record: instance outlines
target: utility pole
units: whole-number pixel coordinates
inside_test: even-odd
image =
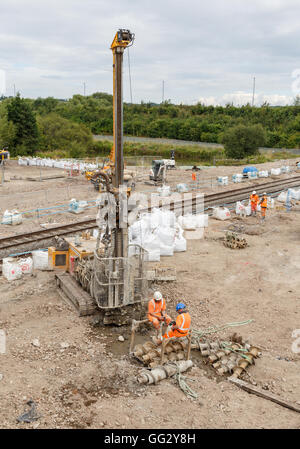
[[[254,106],[254,102],[255,92],[255,76],[253,79],[253,89],[252,104],[252,108]]]
[[[164,101],[164,79],[162,82],[162,104]]]
[[[15,84],[13,85],[14,89],[14,98],[16,95],[16,91]]]
[[[83,83],[84,89],[84,97],[86,94],[86,83],[85,82]]]

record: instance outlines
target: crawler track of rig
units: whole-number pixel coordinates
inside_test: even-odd
[[[260,184],[254,184],[251,186],[238,188],[233,190],[228,190],[211,194],[204,195],[204,210],[220,205],[231,205],[238,201],[247,199],[254,188],[260,194],[265,191],[269,194],[273,194],[286,189],[294,187],[300,187],[300,176],[294,176],[287,179],[279,179]],[[57,235],[59,236],[74,233],[85,230],[94,228],[96,225],[96,219],[91,219],[80,221],[47,229],[39,230],[28,233],[23,233],[8,237],[0,238],[0,251],[25,245],[52,238]],[[191,211],[195,211],[202,197],[196,195],[193,198],[184,200],[184,207],[191,207]],[[168,202],[168,207],[176,213],[183,210],[183,200]],[[141,210],[141,212],[151,212],[151,206]],[[159,204],[158,207],[163,207],[163,204]]]

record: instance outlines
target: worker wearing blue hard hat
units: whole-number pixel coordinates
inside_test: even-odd
[[[191,325],[191,317],[186,308],[186,305],[181,302],[176,305],[176,311],[178,314],[176,321],[171,322],[171,329],[164,334],[163,338],[179,337],[183,337],[187,336],[188,333]]]

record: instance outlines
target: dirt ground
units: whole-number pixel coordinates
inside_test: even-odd
[[[195,381],[189,384],[199,395],[197,400],[188,399],[173,380],[165,380],[154,386],[140,386],[136,381],[136,376],[142,366],[128,357],[129,328],[103,327],[93,325],[93,317],[79,318],[74,309],[64,303],[56,289],[53,272],[38,272],[31,276],[9,283],[1,277],[0,326],[7,334],[7,353],[0,355],[0,371],[2,375],[0,394],[0,428],[240,428],[300,428],[299,414],[266,400],[247,393],[230,384],[201,363],[197,351],[191,351],[195,365],[187,375]],[[261,235],[245,235],[250,246],[242,250],[232,250],[222,245],[223,230],[230,224],[211,219],[203,240],[189,240],[187,252],[163,259],[161,265],[177,267],[177,282],[153,286],[160,289],[166,298],[169,312],[174,317],[174,305],[179,300],[185,301],[191,314],[193,328],[202,329],[208,326],[253,319],[251,324],[233,329],[262,349],[262,356],[248,371],[245,379],[294,403],[300,403],[300,355],[292,351],[292,332],[299,327],[300,214],[294,211],[289,214],[274,212],[269,216]],[[34,400],[41,418],[31,424],[21,424],[16,421],[30,398]],[[249,217],[243,223],[249,230],[257,219]],[[176,406],[186,408],[186,413],[178,415]],[[219,336],[229,337],[230,329]],[[124,342],[117,341],[120,335],[124,336]],[[242,222],[232,219],[233,224]]]
[[[191,388],[198,393],[198,399],[188,399],[173,379],[165,380],[156,385],[142,386],[137,383],[136,377],[142,366],[128,356],[130,330],[126,327],[99,327],[93,317],[79,317],[75,310],[63,301],[56,287],[53,272],[36,271],[33,275],[26,275],[22,279],[9,283],[0,276],[0,328],[6,332],[6,353],[0,355],[0,428],[147,428],[151,429],[242,428],[300,428],[299,414],[274,403],[241,390],[203,364],[196,349],[191,352],[194,366],[187,374]],[[245,380],[300,406],[300,348],[295,351],[296,338],[292,336],[293,331],[300,329],[300,250],[300,213],[296,210],[289,213],[273,209],[268,212],[266,223],[261,225],[258,217],[248,217],[243,220],[233,219],[223,222],[211,219],[202,240],[188,240],[187,252],[177,253],[172,257],[162,257],[160,263],[150,265],[177,267],[177,282],[152,285],[153,290],[160,289],[166,299],[169,314],[175,318],[175,305],[179,300],[185,302],[191,315],[193,329],[203,329],[209,326],[253,319],[251,324],[224,331],[218,337],[227,338],[234,331],[262,349],[262,355],[244,376]],[[232,250],[223,246],[224,231],[232,225],[240,227],[249,245],[246,249]],[[17,419],[25,410],[26,402],[31,399],[35,402],[40,418],[31,424],[17,423]],[[148,340],[151,334],[138,337],[139,341]],[[121,334],[125,342],[117,340]],[[254,236],[253,229],[258,230]]]

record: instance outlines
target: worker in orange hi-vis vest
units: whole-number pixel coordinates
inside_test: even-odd
[[[251,215],[256,215],[257,210],[257,206],[259,202],[259,198],[255,191],[254,190],[250,196],[251,211]]]
[[[176,311],[178,314],[176,321],[171,323],[172,325],[171,329],[163,335],[163,338],[180,337],[186,337],[189,331],[191,324],[191,317],[186,308],[185,304],[181,303],[178,303],[176,307]]]
[[[261,200],[259,203],[261,207],[261,218],[263,222],[265,220],[267,205],[267,194],[265,191]]]
[[[194,172],[192,172],[192,181],[196,181],[196,173]]]
[[[159,330],[161,322],[166,322],[164,323],[168,324],[171,322],[171,318],[166,314],[166,303],[161,293],[162,292],[156,291],[153,298],[148,303],[148,320],[152,323],[156,330]]]

